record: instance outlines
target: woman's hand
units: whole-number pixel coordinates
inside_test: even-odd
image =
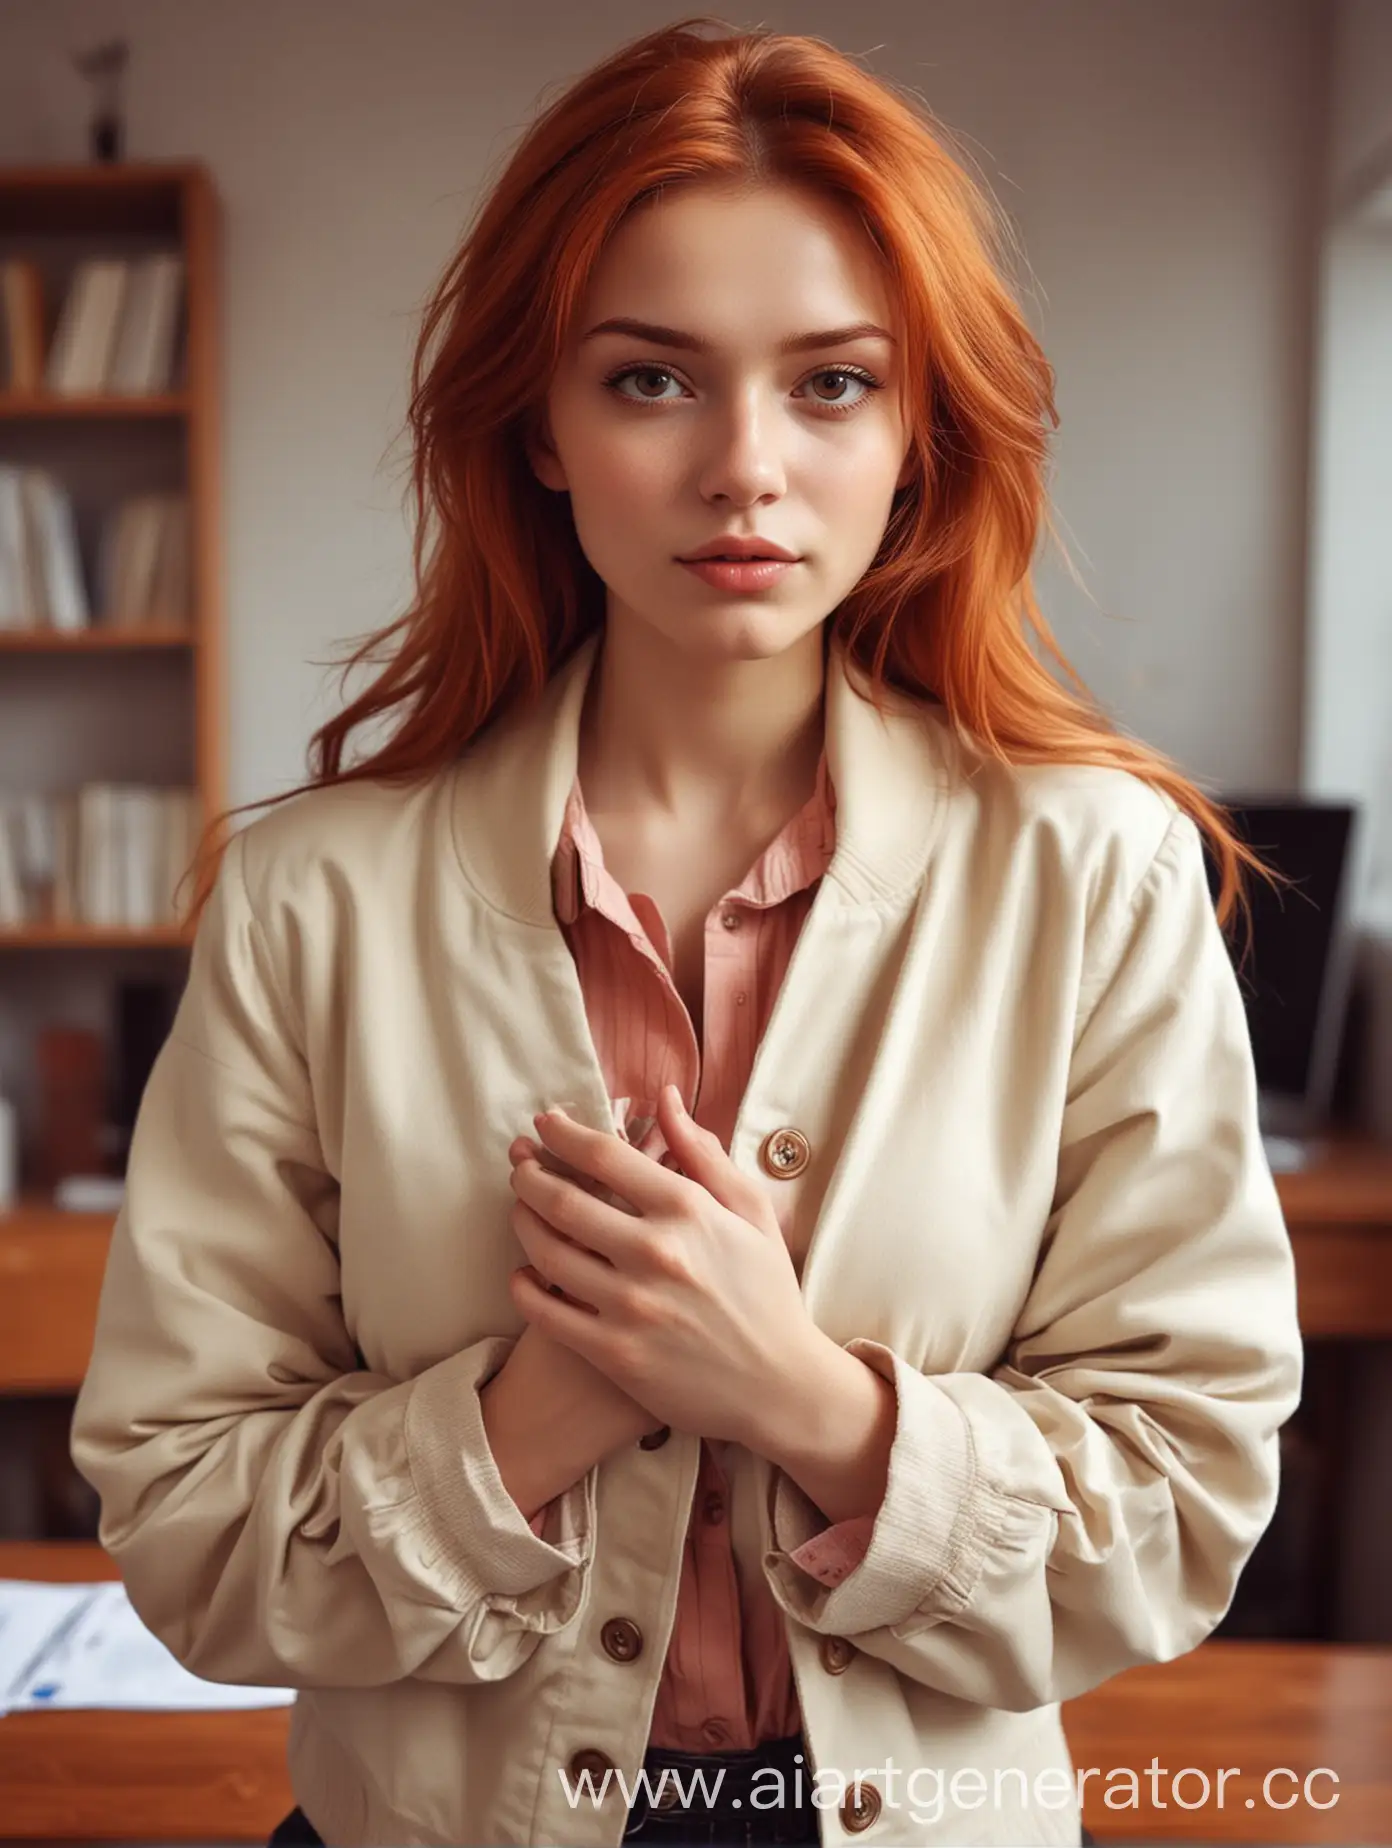
[[[527,1321],[584,1358],[660,1421],[701,1436],[732,1439],[758,1448],[761,1406],[784,1404],[825,1340],[807,1315],[793,1264],[767,1192],[730,1161],[718,1139],[686,1116],[674,1087],[666,1087],[659,1102],[658,1126],[685,1173],[676,1174],[614,1135],[585,1128],[557,1111],[535,1119],[545,1149],[634,1208],[630,1213],[597,1197],[582,1183],[546,1171],[534,1157],[523,1157],[513,1168],[514,1227],[531,1263],[511,1276],[512,1297]]]
[[[660,1428],[663,1421],[655,1417],[576,1351],[552,1339],[537,1323],[528,1322],[503,1365],[519,1401],[534,1406],[564,1404],[567,1413],[582,1412],[586,1429],[592,1429],[604,1453]],[[524,1159],[533,1146],[521,1137],[507,1151],[513,1163]],[[513,1218],[515,1226],[520,1208],[514,1203]]]

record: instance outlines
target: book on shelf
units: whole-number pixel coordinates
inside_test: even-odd
[[[91,618],[71,499],[47,469],[0,466],[0,628],[43,626],[66,630],[86,628]]]
[[[101,607],[110,613],[105,626],[124,627],[148,624],[176,627],[185,626],[189,620],[191,595],[191,566],[190,500],[186,494],[163,492],[130,497],[107,519],[100,542],[97,575]]]
[[[0,465],[0,630],[123,628],[140,626],[187,627],[191,618],[192,568],[189,495],[179,491],[128,496],[105,516],[100,532],[96,573],[97,613],[89,595],[71,498],[50,470]]]
[[[32,259],[16,258],[0,263],[0,362],[0,389],[18,393],[34,393],[42,389],[44,366],[44,295],[41,269]]]
[[[77,264],[65,293],[44,368],[47,389],[63,397],[96,394],[139,396],[170,391],[174,386],[185,275],[184,259],[180,253],[168,252],[133,259],[91,258]],[[16,290],[19,297],[32,288],[32,282]]]
[[[181,921],[175,902],[177,888],[194,857],[201,818],[201,797],[198,789],[92,782],[75,791],[58,795],[22,794],[0,795],[0,928],[22,928],[30,924],[68,924],[137,929],[169,925]]]

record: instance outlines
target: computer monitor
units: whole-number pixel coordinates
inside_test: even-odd
[[[1351,802],[1305,799],[1221,798],[1240,836],[1294,885],[1275,889],[1254,874],[1246,880],[1252,913],[1250,947],[1240,919],[1228,936],[1242,991],[1253,1045],[1263,1131],[1272,1138],[1316,1135],[1327,1123],[1345,1017],[1353,950],[1350,916],[1359,825],[1359,809]],[[1208,878],[1216,894],[1218,873],[1210,857]]]

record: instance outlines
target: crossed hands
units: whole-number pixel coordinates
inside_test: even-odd
[[[675,1086],[666,1086],[658,1102],[658,1124],[683,1173],[674,1173],[614,1134],[590,1130],[556,1109],[533,1119],[546,1150],[632,1207],[631,1213],[596,1196],[582,1182],[546,1171],[535,1146],[522,1137],[511,1145],[512,1226],[530,1262],[512,1272],[509,1289],[520,1314],[549,1338],[576,1352],[661,1422],[698,1435],[760,1447],[762,1409],[786,1403],[807,1371],[815,1344],[825,1340],[806,1313],[792,1261],[766,1190],[732,1163],[718,1139],[686,1114]]]

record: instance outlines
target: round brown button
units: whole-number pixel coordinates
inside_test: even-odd
[[[819,1640],[819,1658],[824,1669],[830,1674],[842,1674],[854,1658],[856,1652],[854,1647],[846,1638],[828,1634]]]
[[[785,1179],[793,1178],[803,1172],[810,1160],[810,1146],[806,1137],[798,1129],[785,1127],[771,1132],[760,1146],[759,1159],[766,1172],[776,1178]]]
[[[722,911],[720,920],[723,927],[728,931],[732,931],[741,927],[741,916],[737,911],[731,910]]]
[[[731,1735],[726,1725],[718,1719],[710,1719],[703,1723],[700,1729],[702,1738],[715,1749],[728,1743]]]
[[[706,1522],[713,1525],[718,1523],[724,1518],[725,1510],[725,1503],[723,1495],[717,1491],[711,1491],[705,1498],[703,1506],[703,1517]]]
[[[593,1780],[602,1778],[606,1772],[612,1772],[615,1768],[612,1761],[603,1751],[596,1748],[584,1748],[574,1753],[569,1762],[569,1768],[572,1778],[578,1779],[587,1771]]]
[[[839,1813],[842,1824],[849,1832],[860,1832],[869,1827],[879,1815],[882,1804],[881,1797],[873,1785],[858,1781],[840,1805]]]
[[[671,1426],[663,1425],[653,1432],[645,1434],[638,1440],[639,1446],[645,1450],[655,1450],[666,1443],[671,1434]]]
[[[626,1618],[615,1618],[605,1621],[600,1632],[601,1644],[608,1655],[616,1661],[625,1662],[636,1660],[643,1651],[643,1635],[637,1624]]]

